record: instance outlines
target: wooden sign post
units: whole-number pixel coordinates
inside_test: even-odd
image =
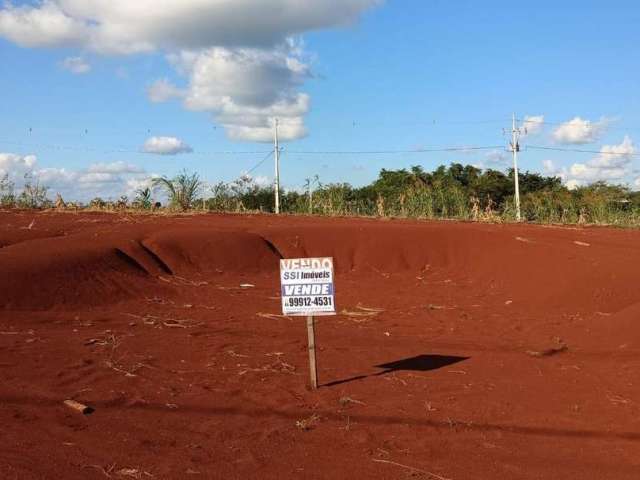
[[[281,259],[280,264],[282,308],[284,316],[306,316],[311,387],[317,390],[318,382],[315,333],[315,316],[322,315],[335,315],[335,303],[333,273],[333,258]]]
[[[310,375],[311,385],[313,389],[317,389],[318,385],[317,368],[316,358],[315,341],[315,320],[313,315],[307,316],[308,351],[309,355]]]

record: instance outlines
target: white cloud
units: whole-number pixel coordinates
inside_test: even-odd
[[[144,173],[144,169],[135,165],[129,164],[122,161],[117,161],[110,163],[100,163],[92,164],[89,168],[88,166],[87,172],[101,174],[105,173],[110,174],[131,174]]]
[[[540,115],[530,116],[528,115],[524,117],[523,126],[527,132],[525,134],[530,136],[535,135],[541,132],[544,126],[544,115]]]
[[[153,191],[153,179],[157,177],[157,175],[148,175],[144,176],[127,178],[124,184],[123,190],[130,199],[134,198],[138,190],[148,188]]]
[[[621,144],[615,145],[606,145],[602,146],[598,155],[585,163],[574,163],[568,168],[564,167],[559,168],[550,160],[543,161],[543,169],[545,173],[561,177],[569,189],[599,181],[621,182],[628,180],[633,171],[632,164],[632,156],[636,153],[636,149],[630,137],[625,136]]]
[[[288,42],[282,46],[268,51],[257,49],[231,49],[215,47],[196,52],[185,51],[169,56],[170,60],[177,70],[189,78],[189,83],[184,92],[166,82],[156,83],[155,98],[184,95],[183,104],[189,110],[211,112],[218,123],[224,126],[229,137],[235,140],[267,142],[272,140],[275,118],[279,119],[279,132],[282,140],[292,140],[306,135],[303,118],[310,108],[310,96],[295,91],[310,75],[308,66],[303,62],[299,44]]]
[[[58,2],[45,1],[35,6],[28,5],[16,6],[10,3],[0,10],[0,35],[17,44],[24,47],[43,47],[68,46],[80,44],[86,40],[89,34],[89,27],[80,19],[74,18],[63,11]]]
[[[152,176],[139,167],[120,161],[106,164],[102,163],[92,164],[87,169],[73,170],[52,167],[40,168],[34,155],[23,156],[10,153],[0,153],[0,175],[8,174],[11,180],[15,182],[18,192],[22,187],[21,177],[29,171],[40,184],[48,188],[50,198],[54,197],[56,193],[60,193],[66,200],[77,200],[86,202],[95,197],[101,197],[105,199],[114,199],[127,194],[131,199],[140,185],[148,185]]]
[[[56,193],[60,193],[65,200],[80,201],[87,202],[96,197],[100,197],[104,199],[116,199],[123,195],[127,195],[131,201],[139,185],[149,185],[152,176],[142,170],[137,173],[125,172],[92,172],[92,166],[84,170],[70,170],[63,168],[45,168],[34,171],[34,177],[38,178],[40,184],[48,187],[51,199]]]
[[[585,120],[579,117],[576,117],[571,120],[560,125],[553,131],[552,136],[556,142],[564,144],[585,144],[597,142],[604,133],[612,120],[604,117],[597,121]]]
[[[489,167],[506,167],[509,163],[509,158],[504,150],[495,149],[488,152],[485,156],[485,160]]]
[[[547,159],[542,161],[543,169],[543,173],[547,174],[548,175],[557,175],[558,171],[558,169],[555,165],[555,163],[551,160]]]
[[[77,75],[89,73],[91,69],[91,66],[84,58],[80,57],[68,57],[61,63],[61,67]]]
[[[154,103],[161,103],[172,99],[184,97],[185,92],[169,82],[167,79],[159,79],[149,86],[147,92],[149,100]]]
[[[569,179],[565,184],[566,188],[570,190],[574,190],[582,185],[583,184],[579,181],[575,179]]]
[[[37,163],[37,157],[34,155],[21,155],[9,153],[0,153],[0,177],[8,174],[15,177],[16,176],[22,175],[34,169]]]
[[[364,10],[381,3],[380,0],[129,0],[41,0],[32,5],[15,6],[10,3],[0,10],[0,35],[22,46],[64,46],[73,45],[89,48],[99,52],[126,54],[164,50],[205,48],[215,45],[231,47],[246,46],[268,48],[283,42],[287,37],[309,31],[345,25],[355,21]]]
[[[175,155],[183,153],[190,153],[193,151],[191,147],[182,140],[176,137],[162,136],[158,137],[154,136],[147,139],[143,147],[143,152],[162,155]]]
[[[273,179],[267,176],[257,176],[252,178],[253,183],[261,188],[265,188],[270,187],[274,185]]]
[[[162,79],[149,86],[148,95],[152,102],[160,102],[181,97],[187,109],[211,112],[217,122],[224,126],[229,137],[236,140],[267,141],[271,140],[274,117],[281,118],[281,136],[283,140],[299,138],[306,134],[303,118],[309,109],[310,97],[298,90],[309,76],[309,64],[305,60],[302,45],[291,40],[305,32],[348,25],[358,19],[365,10],[381,4],[382,0],[76,0],[36,0],[34,4],[15,6],[10,3],[0,10],[0,36],[26,47],[74,46],[105,54],[123,54],[164,52],[177,70],[187,77],[187,88],[180,88]]]

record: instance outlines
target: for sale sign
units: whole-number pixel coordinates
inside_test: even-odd
[[[280,266],[282,306],[283,314],[294,316],[321,315],[335,315],[335,304],[333,270],[333,259],[329,257],[322,258],[280,259]]]

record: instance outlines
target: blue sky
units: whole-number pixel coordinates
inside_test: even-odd
[[[220,151],[268,152],[269,138],[268,122],[284,113],[282,184],[293,189],[302,185],[306,177],[318,174],[323,182],[367,183],[383,168],[401,168],[420,163],[427,169],[454,161],[501,169],[507,168],[510,157],[504,149],[445,153],[314,155],[294,153],[304,151],[408,150],[441,146],[481,146],[508,145],[501,129],[510,127],[511,114],[535,119],[522,143],[521,169],[560,175],[571,186],[601,179],[640,187],[636,142],[640,134],[639,76],[640,6],[635,0],[542,2],[399,0],[309,0],[301,10],[295,0],[251,1],[211,0],[212,28],[198,30],[204,1],[140,0],[139,8],[166,8],[168,16],[141,15],[119,0],[109,9],[88,0],[54,0],[48,4],[21,1],[0,10],[0,58],[4,67],[0,78],[5,116],[0,117],[0,169],[17,177],[30,168],[67,197],[87,199],[96,194],[115,197],[130,192],[152,174],[171,175],[184,168],[198,172],[210,182],[232,180],[264,158],[264,153],[224,155]],[[273,167],[271,158],[252,173],[264,182],[271,181]],[[525,149],[526,145],[588,150],[604,154]],[[114,18],[123,19],[114,35]]]

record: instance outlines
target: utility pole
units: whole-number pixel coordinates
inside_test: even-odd
[[[312,214],[313,210],[312,195],[312,181],[311,177],[306,179],[306,184],[308,192],[308,203],[309,201],[308,210],[309,214]]]
[[[278,132],[278,120],[279,119],[275,118],[274,125],[274,146],[275,168],[275,213],[278,214],[280,213],[280,197],[279,199],[280,179],[279,151]]]
[[[316,183],[320,186],[321,185],[319,181],[319,175],[316,174],[313,178],[310,177],[306,179],[306,185],[308,192],[309,210],[309,214],[313,214],[313,184]]]
[[[514,179],[515,187],[515,198],[516,218],[519,223],[521,220],[520,200],[519,187],[519,180],[517,160],[518,152],[520,148],[519,143],[520,130],[516,125],[516,117],[514,112],[512,120],[512,138],[510,146],[513,156]]]

